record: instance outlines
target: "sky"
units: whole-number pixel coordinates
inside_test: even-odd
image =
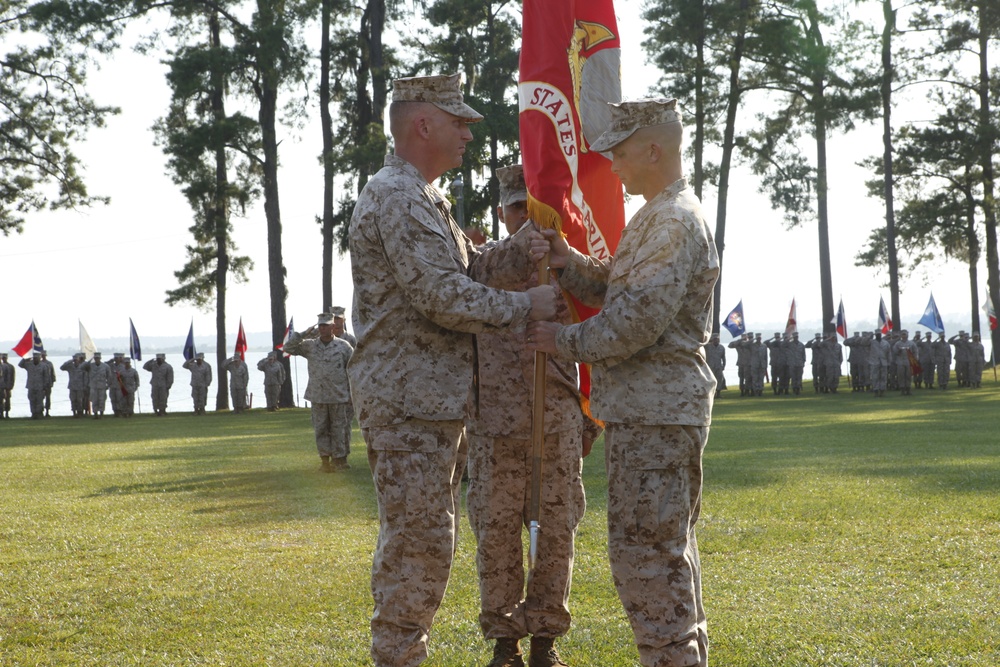
[[[173,273],[183,267],[192,219],[190,208],[166,171],[165,158],[150,128],[167,107],[169,93],[158,57],[122,50],[92,72],[88,91],[98,103],[121,106],[121,114],[110,119],[105,128],[92,131],[77,150],[91,194],[109,196],[112,203],[81,210],[30,214],[21,233],[0,238],[0,270],[7,289],[0,321],[0,347],[11,348],[33,319],[43,339],[76,338],[80,322],[95,340],[127,337],[130,317],[140,336],[176,336],[179,351],[192,322],[197,337],[214,337],[215,315],[187,305],[171,307],[164,303],[166,291],[177,286]],[[782,329],[794,297],[801,332],[819,331],[821,314],[816,223],[812,220],[796,230],[786,230],[782,217],[757,190],[757,179],[744,168],[737,168],[730,189],[721,307],[724,314],[742,299],[749,329]],[[864,182],[871,175],[855,163],[881,150],[881,126],[862,126],[846,136],[835,136],[828,146],[830,165],[830,231],[834,300],[843,299],[850,331],[875,328],[880,295],[889,304],[886,274],[854,266],[854,258],[873,229],[885,223],[882,201],[867,197]],[[315,118],[298,129],[281,128],[279,183],[288,296],[285,309],[300,330],[313,323],[322,306],[320,213],[322,204],[322,174],[317,158],[321,145],[318,122]],[[233,221],[237,251],[254,259],[255,265],[246,284],[230,284],[227,290],[228,347],[233,347],[240,318],[247,332],[270,331],[266,224],[261,203]],[[967,266],[941,258],[926,272],[901,280],[902,325],[913,331],[932,291],[947,326],[969,328],[971,322]],[[618,0],[623,66],[624,99],[644,98],[659,78],[642,49],[641,0]],[[352,309],[352,291],[349,257],[344,256],[334,266],[334,304]],[[902,110],[913,118],[935,116],[919,98]],[[703,203],[707,219],[714,229],[716,201],[710,192]],[[626,204],[627,217],[641,207],[642,199],[634,198]],[[980,294],[985,293],[985,265],[980,267]]]

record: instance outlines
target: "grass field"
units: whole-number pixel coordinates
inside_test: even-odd
[[[368,664],[369,568],[377,527],[375,503],[360,436],[356,430],[350,473],[320,474],[307,411],[293,410],[274,413],[144,416],[129,420],[20,419],[0,422],[0,666],[351,666]],[[713,666],[922,666],[995,667],[1000,664],[1000,388],[990,380],[982,390],[916,391],[912,397],[840,394],[742,399],[730,392],[717,405],[705,462],[705,496],[699,532]],[[558,646],[573,667],[637,665],[637,656],[607,568],[605,523],[606,493],[601,446],[584,463],[589,509],[580,530],[572,602],[574,627]],[[451,585],[432,631],[430,666],[468,667],[487,663],[490,649],[478,632],[473,540],[465,522]]]

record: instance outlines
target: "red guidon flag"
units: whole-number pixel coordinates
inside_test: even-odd
[[[519,116],[522,163],[529,196],[528,203],[530,217],[542,227],[559,229],[576,250],[600,259],[609,259],[615,252],[625,223],[622,185],[611,171],[611,160],[603,154],[590,151],[589,146],[610,124],[609,102],[621,102],[620,41],[612,0],[524,0],[519,87]],[[589,414],[590,369],[581,366],[581,391]],[[576,317],[583,320],[597,312],[573,300]]]
[[[248,349],[247,341],[243,325],[242,324],[242,319],[240,317],[238,333],[235,346],[234,355],[238,355],[241,360],[245,361],[245,354]]]

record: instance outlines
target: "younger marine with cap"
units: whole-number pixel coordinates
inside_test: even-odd
[[[528,326],[529,344],[535,349],[592,364],[591,406],[594,417],[604,422],[608,488],[609,557],[614,581],[633,632],[643,667],[705,667],[708,662],[707,625],[702,601],[700,560],[695,530],[701,507],[702,455],[708,436],[716,383],[702,348],[709,340],[714,288],[720,269],[718,254],[699,201],[683,176],[681,156],[682,128],[675,100],[653,99],[612,104],[612,126],[591,145],[591,150],[612,153],[612,168],[629,194],[642,195],[646,202],[626,226],[612,262],[582,255],[549,229],[537,234],[551,246],[550,267],[562,270],[559,284],[587,305],[602,308],[595,316],[571,326],[542,321]]]

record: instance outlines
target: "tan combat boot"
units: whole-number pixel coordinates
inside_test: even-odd
[[[487,667],[524,667],[524,664],[518,639],[505,638],[501,638],[496,640],[494,648],[493,659],[488,663]]]
[[[528,667],[569,667],[560,658],[554,646],[554,638],[532,636],[530,643],[530,651]]]

